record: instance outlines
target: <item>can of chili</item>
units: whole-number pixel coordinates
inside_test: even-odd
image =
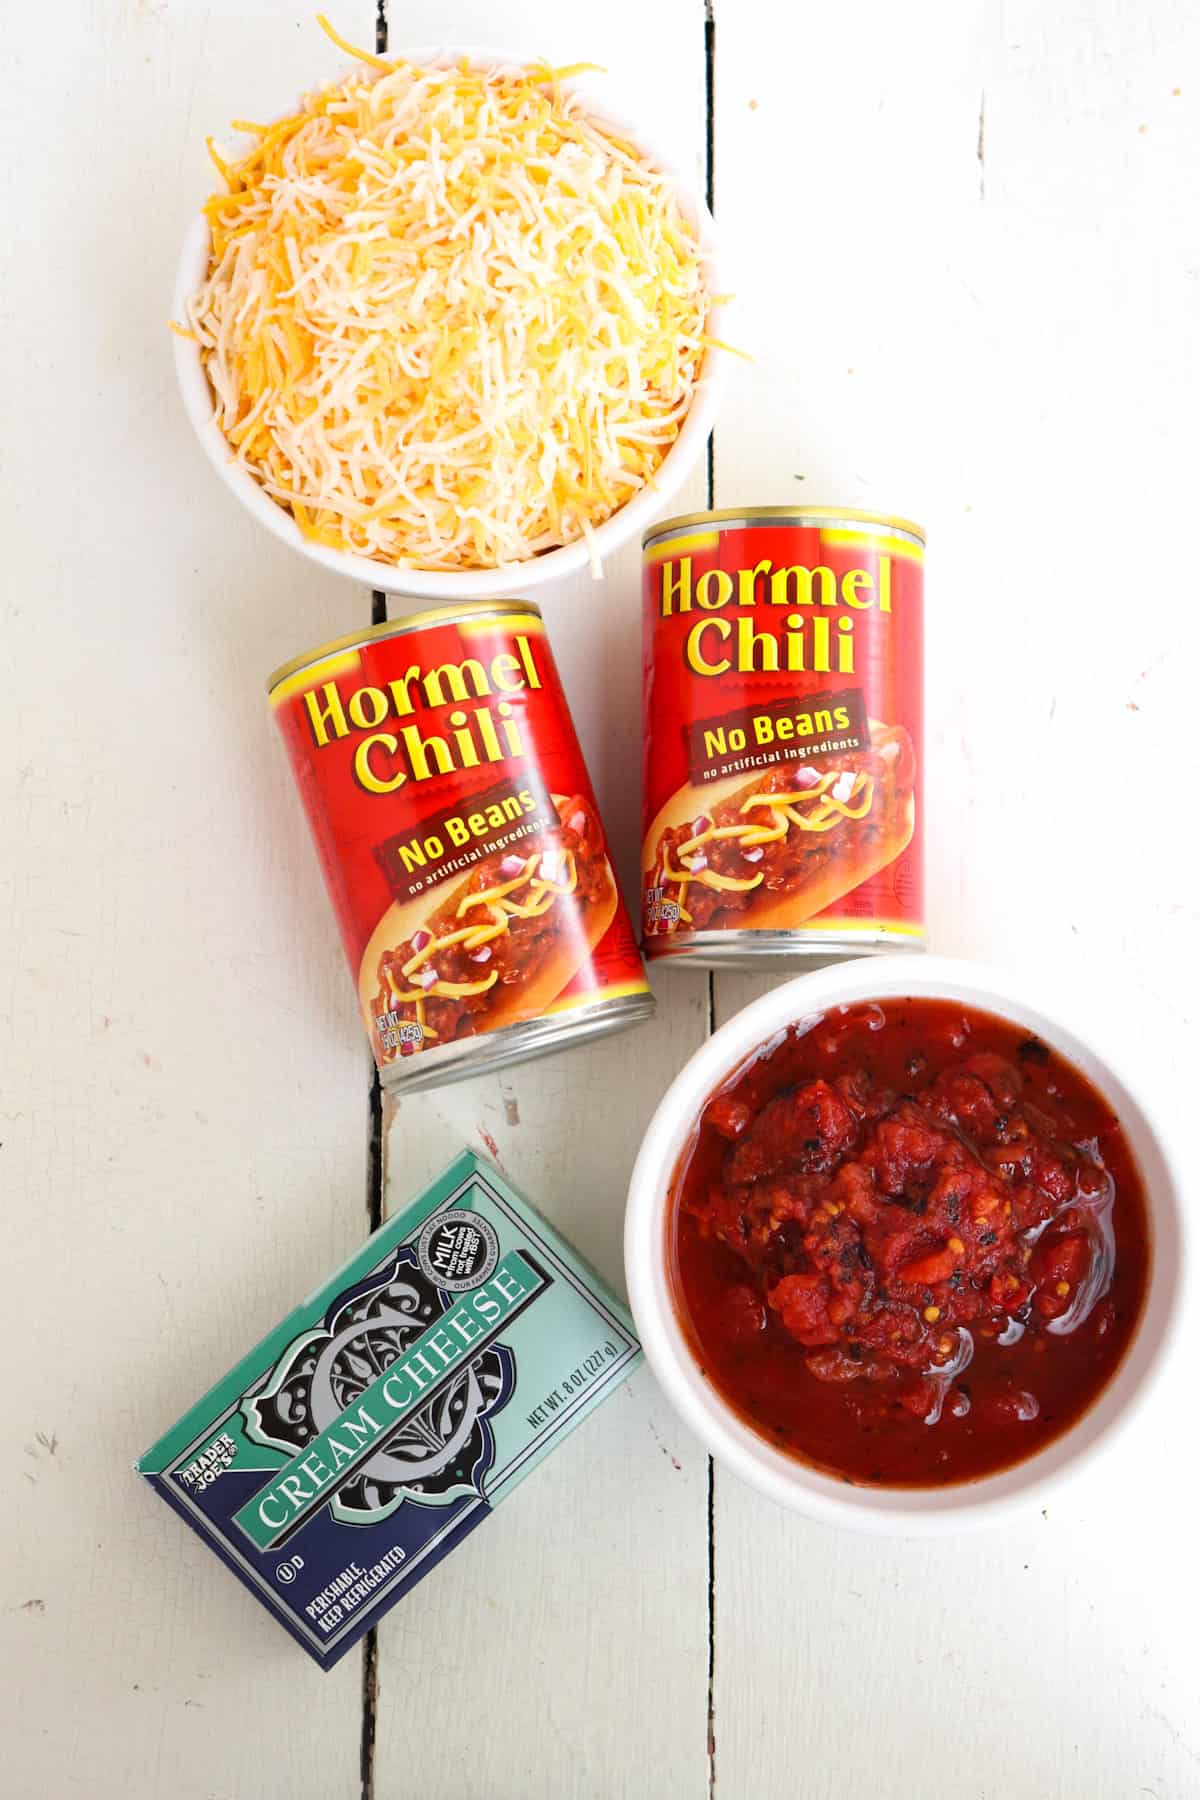
[[[267,683],[272,707],[297,779],[357,990],[360,1010],[385,1085],[430,1086],[479,1073],[634,1023],[654,1008],[634,934],[614,877],[601,821],[539,611],[528,602],[495,600],[409,616],[327,644],[283,666]]]
[[[688,957],[705,966],[732,967],[923,946],[922,782],[924,534],[905,520],[865,512],[809,508],[746,508],[675,518],[654,527],[644,539],[644,752],[642,880],[644,947],[650,957]]]

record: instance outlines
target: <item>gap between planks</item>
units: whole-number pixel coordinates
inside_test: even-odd
[[[705,1747],[708,1800],[715,1800],[717,1780],[716,1742],[716,1619],[715,1466],[711,1454],[707,1460],[707,1637],[706,1738]],[[716,36],[715,0],[705,0],[704,21],[705,133],[705,199],[710,212],[715,216],[715,114]],[[707,507],[711,511],[715,504],[715,453],[716,429],[709,437],[706,456],[707,486]],[[707,983],[706,1036],[711,1035],[715,1022],[715,976],[710,972]]]
[[[360,1739],[360,1774],[361,1800],[375,1800],[375,1759],[379,1690],[379,1671],[377,1627],[371,1627],[363,1638],[362,1669],[362,1709]],[[378,1229],[383,1219],[383,1136],[382,1093],[378,1070],[372,1062],[368,1098],[369,1132],[366,1207],[369,1234]],[[375,52],[382,55],[388,48],[387,0],[375,0]],[[370,621],[372,625],[385,623],[388,616],[386,593],[374,589],[371,594]]]

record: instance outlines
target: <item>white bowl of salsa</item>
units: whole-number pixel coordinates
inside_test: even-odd
[[[649,1362],[676,1408],[718,1461],[776,1501],[826,1522],[914,1536],[999,1521],[1089,1465],[1117,1439],[1167,1360],[1178,1330],[1185,1276],[1181,1181],[1163,1132],[1112,1051],[1067,1022],[1079,1008],[1055,1006],[1005,974],[960,960],[892,958],[841,964],[787,982],[725,1023],[671,1084],[648,1129],[630,1184],[624,1245],[630,1300]]]

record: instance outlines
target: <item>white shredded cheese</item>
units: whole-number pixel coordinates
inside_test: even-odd
[[[229,190],[208,201],[212,241],[209,275],[188,309],[187,327],[199,342],[220,426],[238,459],[312,540],[387,562],[448,571],[511,564],[589,534],[650,481],[688,412],[705,347],[709,305],[699,246],[667,181],[628,143],[587,116],[549,68],[437,69],[374,58],[360,74],[306,96],[298,113],[271,126],[250,126],[256,147],[222,169]]]

